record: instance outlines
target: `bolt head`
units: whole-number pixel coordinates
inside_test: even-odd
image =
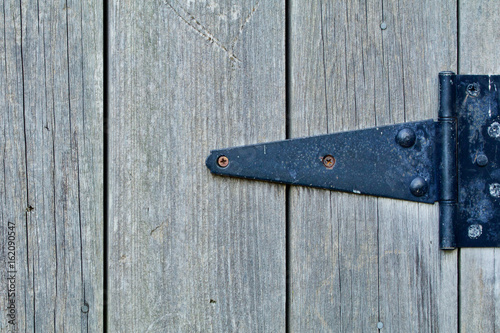
[[[419,177],[414,178],[411,183],[410,186],[410,190],[413,195],[417,197],[420,197],[426,194],[428,190],[428,185],[426,181],[423,177],[417,176]]]
[[[217,160],[217,165],[222,168],[223,168],[227,167],[229,163],[229,159],[226,156],[222,155],[223,156],[219,156]]]
[[[416,140],[416,135],[414,131],[412,129],[408,128],[402,128],[398,133],[396,137],[396,142],[401,146],[405,148],[407,148],[411,147],[415,144]]]
[[[483,167],[487,165],[488,163],[488,158],[485,154],[481,153],[477,155],[476,160],[477,165]]]
[[[89,306],[86,304],[85,304],[81,307],[81,311],[84,313],[88,313],[89,311]]]
[[[387,28],[387,24],[384,22],[383,21],[380,25],[380,27],[382,30],[386,30]]]

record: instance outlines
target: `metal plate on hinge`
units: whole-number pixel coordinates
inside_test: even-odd
[[[500,76],[474,75],[458,75],[456,79],[456,98],[458,118],[458,143],[458,220],[455,224],[455,234],[458,247],[493,247],[500,246],[500,126],[499,101]]]
[[[431,120],[375,128],[260,144],[212,151],[206,162],[211,172],[220,175],[329,189],[333,190],[393,198],[421,202],[432,203],[438,200],[435,162],[435,147],[436,123]],[[414,142],[398,142],[397,137],[401,130],[409,131],[415,134]],[[412,182],[417,179],[426,183],[423,191],[416,196],[410,189]]]

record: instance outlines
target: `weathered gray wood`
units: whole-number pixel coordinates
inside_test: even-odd
[[[457,319],[457,253],[439,251],[438,206],[381,200],[378,207],[379,229],[379,270],[380,316],[385,328],[393,332],[456,332],[458,328]],[[400,7],[401,3],[397,1],[384,1],[383,19],[388,27],[383,33],[384,74],[387,84],[387,101],[382,108],[389,112],[388,116],[381,118],[382,123],[388,120],[399,122],[436,118],[438,107],[438,87],[437,78],[438,72],[445,70],[456,70],[457,63],[456,56],[457,38],[456,25],[456,2],[447,0],[441,1],[409,2]]]
[[[377,224],[369,219],[376,214],[376,199],[302,188],[291,188],[291,296],[290,327],[293,332],[333,331],[361,332],[377,328]],[[353,100],[355,89],[353,61],[361,47],[353,48],[345,44],[360,42],[353,30],[351,35],[345,35],[348,28],[355,29],[349,15],[364,15],[365,11],[344,2],[339,1],[334,3],[293,2],[291,42],[292,57],[291,136],[296,137],[313,135],[351,129],[361,126],[374,116],[374,112],[355,112]]]
[[[500,330],[500,266],[499,262],[500,256],[499,249],[460,249],[460,324],[461,332],[494,332]],[[460,1],[459,34],[459,74],[500,74],[500,48],[498,42],[500,38],[498,27],[500,20],[499,2],[492,0],[486,1]]]
[[[1,223],[0,228],[0,276],[5,277],[0,290],[0,331],[6,331],[14,326],[8,323],[10,319],[23,332],[32,322],[29,309],[24,308],[25,300],[30,299],[27,274],[26,255],[26,236],[25,232],[27,199],[26,190],[26,174],[25,143],[23,116],[23,80],[21,62],[20,8],[4,2],[1,6],[2,16],[0,20],[0,42],[2,46],[0,54],[0,158],[2,162],[0,176]],[[8,292],[10,292],[15,305],[14,319],[6,316],[10,313]],[[10,281],[4,280],[13,276],[15,282],[13,288],[10,287]],[[9,235],[11,235],[14,243],[9,243]],[[10,244],[14,246],[14,251],[8,249]],[[11,294],[14,288],[15,297]],[[9,226],[15,228],[9,231]],[[14,266],[10,265],[14,260]],[[9,273],[18,271],[14,274]]]
[[[2,4],[2,44],[6,51],[2,52],[1,71],[2,92],[0,125],[3,130],[1,145],[3,165],[2,222],[2,251],[5,251],[7,225],[10,220],[16,223],[16,308],[18,312],[17,324],[19,331],[101,331],[103,327],[103,180],[102,117],[103,57],[102,44],[103,22],[101,1],[65,1],[59,2],[7,1]],[[2,326],[6,317],[3,306],[0,312]],[[6,265],[1,266],[1,276],[6,276]]]
[[[376,330],[379,320],[384,326],[383,332],[457,332],[457,252],[441,252],[438,247],[438,207],[429,205],[326,192],[317,190],[291,188],[291,223],[291,329],[298,332],[317,331],[365,332]],[[291,43],[292,58],[291,135],[296,137],[436,117],[438,95],[437,76],[439,71],[456,69],[456,6],[451,0],[410,4],[396,1],[356,1],[292,2]],[[379,24],[386,21],[387,29],[382,31]]]
[[[285,136],[284,1],[192,1],[164,0],[143,2],[131,1],[111,2],[110,7],[110,93],[109,245],[109,328],[111,332],[259,332],[284,332],[285,320],[285,191],[283,186],[230,179],[212,176],[203,162],[211,149],[281,139]]]

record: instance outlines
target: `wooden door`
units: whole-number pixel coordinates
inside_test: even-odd
[[[5,1],[0,7],[3,15],[0,21],[0,141],[1,173],[0,275],[4,277],[0,291],[0,331],[75,332],[431,332],[490,332],[500,329],[497,249],[438,250],[438,206],[212,176],[203,162],[212,149],[436,118],[438,105],[438,72],[448,69],[463,74],[499,74],[500,9],[495,0],[479,1],[360,1],[164,0],[142,1]]]

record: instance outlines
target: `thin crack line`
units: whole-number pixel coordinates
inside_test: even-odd
[[[224,45],[208,30],[200,23],[196,19],[193,15],[188,12],[180,5],[178,10],[172,5],[171,1],[165,0],[165,4],[169,6],[172,11],[183,21],[193,29],[200,35],[205,39],[211,43],[216,45],[221,49],[228,55],[229,59],[235,62],[242,62],[234,54],[233,52]],[[188,16],[189,20],[186,18]],[[180,12],[182,12],[183,16]]]
[[[238,39],[242,33],[244,29],[244,28],[251,19],[258,8],[259,4],[259,1],[257,1],[256,5],[255,5],[247,16],[243,23],[241,25],[237,35],[234,37],[231,43],[231,49],[233,49]]]

